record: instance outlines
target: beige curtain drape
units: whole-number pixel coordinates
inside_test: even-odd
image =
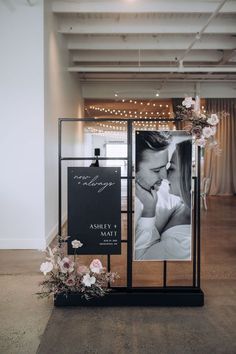
[[[231,98],[224,99],[218,98],[220,99],[206,99],[206,108],[208,113],[217,113],[221,118],[217,128],[216,138],[219,143],[221,150],[222,150],[220,155],[216,155],[212,149],[205,150],[204,167],[204,174],[206,177],[210,177],[210,184],[209,195],[231,195],[236,194],[236,98]],[[228,115],[222,117],[222,112],[226,112]]]

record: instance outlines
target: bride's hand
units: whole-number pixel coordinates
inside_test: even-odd
[[[150,189],[152,190],[148,191],[143,188],[137,183],[135,184],[136,188],[136,195],[143,205],[143,208],[142,217],[154,217],[156,212],[156,206],[158,197],[157,196],[157,191],[154,189]]]

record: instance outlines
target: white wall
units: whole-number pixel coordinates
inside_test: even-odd
[[[0,140],[1,162],[0,187],[0,248],[21,249],[44,249],[48,241],[57,233],[57,117],[77,117],[82,111],[83,105],[76,75],[68,73],[67,69],[69,60],[64,38],[57,33],[55,20],[50,10],[51,0],[36,0],[31,7],[27,1],[12,0],[0,2],[0,40],[1,44],[0,67],[0,96],[1,118]],[[65,154],[74,154],[74,143],[78,135],[82,136],[82,127],[77,125],[65,130]],[[66,206],[64,201],[63,213],[65,214]],[[81,143],[76,147],[81,149]]]
[[[0,248],[41,248],[45,246],[44,229],[44,120],[43,59],[43,4],[40,0],[33,6],[29,6],[26,1],[0,1],[0,41],[1,45],[0,66],[0,107],[1,117],[0,140],[1,161],[0,186]]]
[[[44,55],[45,61],[45,232],[47,243],[54,237],[57,232],[58,210],[58,167],[57,162],[58,140],[58,118],[64,118],[66,117],[75,118],[81,115],[83,106],[78,79],[76,74],[72,74],[67,71],[69,63],[69,55],[67,50],[65,37],[57,33],[57,18],[51,13],[51,0],[45,1],[44,13],[45,31],[44,35],[45,45],[45,51]],[[82,136],[82,130],[78,124],[69,123],[63,124],[63,156],[74,156],[75,142],[78,135]],[[62,213],[64,221],[66,217],[66,168],[67,164],[63,162],[63,208]]]

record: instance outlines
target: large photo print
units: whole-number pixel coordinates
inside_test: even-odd
[[[135,148],[136,157],[135,162],[135,221],[134,260],[138,261],[147,260],[191,260],[191,235],[192,227],[191,222],[192,208],[191,197],[192,165],[192,136],[183,131],[136,131]]]

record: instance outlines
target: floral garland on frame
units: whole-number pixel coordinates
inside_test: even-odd
[[[65,255],[60,245],[60,241],[66,241],[68,237],[61,238],[60,236],[59,245],[51,249],[49,246],[46,251],[46,262],[43,262],[40,267],[40,271],[44,274],[44,281],[40,282],[41,290],[36,294],[41,298],[53,296],[55,297],[60,294],[67,296],[74,293],[80,293],[82,297],[88,300],[92,298],[106,295],[111,290],[108,286],[108,284],[112,283],[119,278],[118,273],[112,272],[107,272],[105,267],[104,267],[99,259],[94,259],[87,268],[87,266],[80,263],[77,254],[77,249],[84,245],[78,240],[71,241],[72,246],[74,249],[74,255],[73,260],[69,257]]]
[[[189,123],[183,128],[195,137],[195,141],[198,146],[202,147],[206,147],[213,148],[217,153],[221,152],[218,146],[218,142],[216,141],[215,136],[217,130],[217,126],[219,122],[219,118],[217,114],[214,113],[210,114],[206,113],[202,113],[200,109],[200,100],[197,96],[195,101],[190,97],[185,97],[184,101],[182,102],[182,106],[177,106],[176,114],[177,118]]]

